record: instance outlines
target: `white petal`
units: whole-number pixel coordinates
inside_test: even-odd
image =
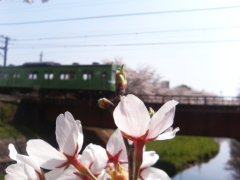
[[[156,137],[161,133],[163,132],[173,124],[173,121],[175,113],[175,107],[178,103],[177,101],[171,100],[173,101],[169,101],[162,106],[153,116],[150,122],[149,127],[149,133],[147,137],[147,139],[155,138]]]
[[[157,155],[155,151],[147,151],[143,153],[143,161],[141,167],[141,168],[148,167],[152,166],[153,165],[158,161],[159,157],[158,153]]]
[[[152,167],[148,168],[142,171],[141,176],[142,176],[144,180],[171,180],[167,174],[162,170],[155,168]]]
[[[112,134],[107,143],[107,147],[106,147],[108,152],[113,156],[117,155],[120,151],[122,151],[119,157],[119,160],[122,162],[126,162],[128,161],[127,157],[127,153],[126,148],[124,143],[123,138],[119,129],[116,129],[114,133]]]
[[[35,140],[29,140],[27,143],[27,149],[26,147],[27,152],[31,158],[33,158],[40,166],[41,167],[47,169],[53,169],[56,167],[61,165],[67,161],[66,157],[60,152],[44,141],[39,139]]]
[[[77,172],[78,174],[78,170],[74,169],[76,168],[74,167],[71,165],[70,164],[69,169],[68,167],[65,171],[63,167],[63,171],[55,170],[51,171],[47,173],[45,173],[46,180],[81,180],[81,178],[72,173]]]
[[[162,140],[171,139],[175,137],[176,133],[180,130],[179,127],[175,128],[172,132],[172,128],[170,127],[169,129],[164,132],[164,133],[159,135],[156,140]]]
[[[144,135],[148,129],[149,124],[150,120],[150,116],[147,109],[144,104],[140,99],[135,96],[130,94],[131,95],[123,96],[122,98],[118,105],[115,109],[113,113],[115,123],[120,130],[129,135],[135,137],[139,137]]]
[[[42,172],[39,166],[35,160],[28,156],[23,155],[19,155],[18,153],[17,158],[17,159],[23,163],[27,164],[28,165],[33,168],[33,169],[37,171],[41,174]]]
[[[85,167],[89,168],[91,163],[93,163],[90,169],[93,174],[97,173],[101,173],[101,171],[105,168],[108,158],[105,149],[104,149],[100,146],[99,145],[89,144],[84,150],[81,157],[80,161],[85,165]]]
[[[83,135],[81,122],[78,120],[76,120],[76,124],[78,128],[78,141],[77,139],[78,143],[78,154],[82,148],[83,142]]]
[[[8,148],[10,152],[9,153],[9,157],[13,160],[18,161],[17,158],[17,154],[18,154],[16,150],[14,145],[12,143],[10,144],[9,144]]]
[[[71,180],[76,178],[77,179],[81,179],[72,173],[77,172],[79,171],[77,170],[71,165],[65,170],[65,167],[61,168],[58,168],[46,173],[45,172],[45,176],[46,180],[68,180],[72,179]]]
[[[57,117],[56,124],[56,137],[59,147],[60,151],[65,153],[71,156],[74,155],[74,151],[75,153],[78,137],[78,128],[74,119],[70,112],[66,112],[65,115],[61,114]]]
[[[37,174],[33,168],[23,163],[19,163],[17,164],[13,164],[7,167],[6,171],[8,174],[8,176],[4,178],[7,179],[5,178],[9,179],[8,178],[12,180],[16,178],[14,177],[19,177],[19,179],[23,178],[24,180],[28,179],[35,180],[39,180],[39,178]]]

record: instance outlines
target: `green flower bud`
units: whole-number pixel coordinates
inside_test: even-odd
[[[105,98],[102,98],[98,100],[98,104],[100,108],[105,109],[107,109],[107,104],[111,102],[109,100]]]
[[[117,84],[122,83],[124,83],[126,80],[126,75],[123,68],[124,67],[124,63],[121,67],[122,68],[118,68],[120,69],[116,71],[116,77],[115,75],[116,81]]]
[[[155,113],[155,112],[150,106],[149,109],[149,114],[151,118]]]

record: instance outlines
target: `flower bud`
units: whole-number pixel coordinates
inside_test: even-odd
[[[120,69],[116,71],[116,76],[115,74],[116,82],[117,84],[122,83],[124,83],[126,80],[126,75],[123,68],[124,67],[124,63],[121,67],[122,68],[118,68]]]
[[[149,108],[149,114],[151,118],[152,118],[152,117],[155,113],[155,112],[150,106]]]
[[[124,168],[118,163],[117,167],[115,168],[117,169],[112,169],[112,171],[109,171],[109,175],[113,178],[110,180],[126,180],[130,179],[128,177],[128,170]]]
[[[119,70],[116,71],[115,80],[116,80],[115,87],[116,88],[115,91],[117,97],[119,97],[124,94],[125,89],[127,85],[126,73],[125,73],[123,68],[124,66],[123,64],[120,69],[119,67]]]
[[[114,104],[109,100],[105,98],[102,98],[98,100],[98,104],[100,108],[110,110],[108,111],[113,112],[114,108],[115,108]]]

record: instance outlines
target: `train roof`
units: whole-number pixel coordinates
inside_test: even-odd
[[[95,62],[91,63],[93,64],[89,64],[83,65],[78,63],[74,63],[69,65],[61,65],[60,63],[52,62],[28,62],[24,63],[25,64],[18,66],[10,65],[7,67],[58,67],[56,66],[60,67],[63,66],[67,67],[78,66],[92,66],[90,67],[97,66],[111,66],[114,64],[102,64]]]
[[[60,63],[50,62],[27,62],[25,63],[21,66],[28,67],[33,67],[37,66],[38,67],[53,66],[61,66],[61,64]]]

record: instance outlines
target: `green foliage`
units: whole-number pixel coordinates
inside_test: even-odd
[[[4,180],[4,176],[6,175],[1,174],[0,176],[0,180]]]
[[[17,109],[17,105],[5,103],[0,103],[0,126],[2,126],[6,125],[6,124],[11,118],[16,111]]]
[[[170,176],[174,175],[177,172],[187,167],[191,164],[202,161],[206,161],[207,160],[218,153],[219,149],[219,148],[218,144],[214,141],[214,139],[209,137],[187,136],[181,136],[179,135],[174,138],[175,139],[163,141],[156,141],[148,142],[146,145],[148,151],[153,150],[157,152],[160,156],[160,160],[155,164],[155,167],[165,170]]]
[[[7,124],[4,126],[0,126],[0,139],[10,138],[14,138],[29,137],[37,137],[38,135],[38,133],[24,126],[15,126]]]

